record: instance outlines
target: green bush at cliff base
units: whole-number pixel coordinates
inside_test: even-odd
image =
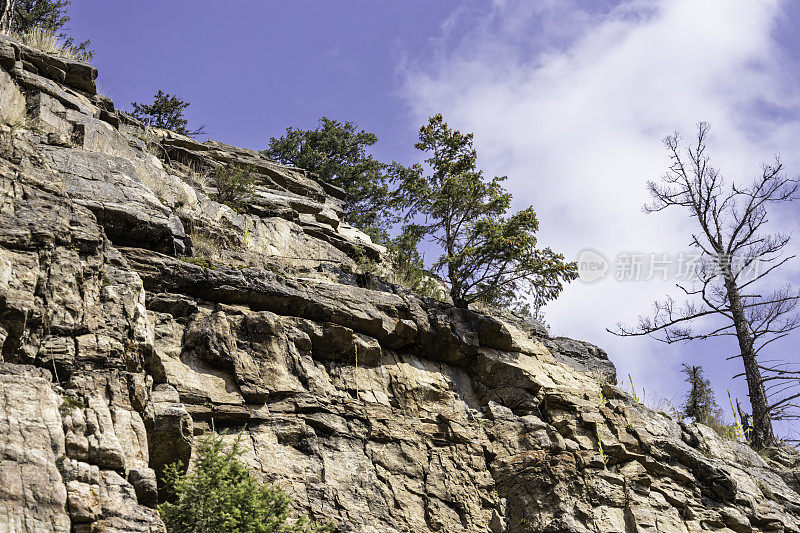
[[[180,463],[174,463],[165,469],[164,480],[169,502],[160,505],[159,510],[169,532],[174,533],[291,533],[332,532],[332,527],[325,525],[312,525],[305,515],[293,521],[290,517],[293,513],[289,498],[282,490],[256,481],[249,470],[240,460],[241,451],[238,437],[231,446],[226,446],[221,435],[212,433],[199,439],[195,452],[197,458],[192,470],[188,474]]]

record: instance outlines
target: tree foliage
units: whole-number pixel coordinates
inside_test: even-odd
[[[252,196],[256,180],[252,167],[241,167],[230,164],[226,164],[213,170],[212,177],[215,186],[217,190],[216,199],[219,203],[224,203],[232,207],[236,208],[240,206]]]
[[[409,289],[421,296],[428,297],[443,301],[447,299],[447,292],[440,280],[424,267],[424,254],[420,253],[419,247],[422,236],[420,227],[412,224],[404,226],[397,236],[389,240],[386,244],[391,260],[392,268],[391,281]]]
[[[227,450],[221,435],[214,433],[200,439],[196,449],[197,459],[191,472],[185,473],[182,465],[178,463],[166,467],[164,479],[171,501],[160,505],[159,510],[168,530],[177,533],[300,533],[332,531],[328,526],[314,527],[305,516],[293,521],[289,519],[292,512],[289,499],[283,491],[266,484],[259,484],[239,458],[241,452],[238,438]]]
[[[70,19],[66,11],[71,4],[71,0],[16,0],[15,5],[14,29],[20,32],[25,32],[35,28],[55,32],[59,31],[66,26]]]
[[[90,47],[92,43],[88,40],[79,43],[66,33],[67,26],[71,19],[67,11],[71,4],[71,0],[14,0],[14,13],[11,29],[18,33],[22,34],[37,30],[56,36],[61,43],[62,47],[68,50],[77,57],[87,61],[92,59],[94,53]]]
[[[367,150],[379,140],[375,134],[362,130],[353,122],[341,122],[323,116],[315,130],[306,130],[289,127],[283,136],[270,138],[268,147],[263,154],[279,163],[299,167],[314,173],[327,182],[347,192],[348,201],[345,207],[346,221],[361,229],[379,242],[387,242],[388,230],[392,222],[392,210],[388,202],[389,194],[387,171],[390,166],[375,159]]]
[[[555,298],[563,288],[563,283],[576,278],[576,264],[565,262],[563,256],[547,248],[537,249],[538,221],[532,207],[507,216],[512,196],[501,186],[506,177],[486,179],[477,167],[477,155],[473,145],[473,135],[450,129],[441,115],[435,115],[419,131],[419,142],[414,146],[430,155],[425,161],[431,171],[427,176],[422,166],[392,168],[392,179],[399,185],[393,196],[396,205],[405,211],[406,229],[412,228],[413,234],[426,238],[441,250],[442,254],[433,265],[434,270],[445,272],[455,306],[466,307],[479,300],[490,303],[509,302],[522,293],[532,295],[536,301],[545,302]]]
[[[709,381],[704,378],[702,367],[683,364],[682,372],[686,375],[685,381],[689,384],[689,389],[686,394],[682,408],[682,414],[685,418],[689,418],[696,422],[705,423],[709,418],[721,410],[717,403]]]
[[[184,116],[184,110],[191,104],[175,96],[158,89],[152,104],[144,104],[136,102],[131,103],[134,110],[131,114],[134,118],[146,123],[153,127],[167,129],[182,135],[200,135],[204,133],[204,126],[192,131],[187,129],[188,121]]]

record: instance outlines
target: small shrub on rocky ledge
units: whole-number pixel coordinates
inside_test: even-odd
[[[241,452],[238,437],[231,446],[226,446],[221,435],[213,433],[199,439],[195,452],[197,459],[191,472],[187,473],[181,463],[174,463],[166,468],[164,479],[170,501],[159,505],[159,511],[170,533],[290,533],[333,532],[332,528],[326,525],[312,525],[306,516],[291,521],[292,509],[290,499],[282,490],[256,481],[249,470],[239,459]]]
[[[711,386],[709,380],[704,378],[702,367],[698,366],[683,364],[682,372],[686,375],[685,381],[691,386],[686,394],[682,408],[682,413],[684,417],[703,423],[708,418],[715,414],[719,409]]]
[[[82,409],[86,407],[83,402],[71,396],[65,395],[62,398],[62,402],[60,406],[59,405],[59,410],[63,412],[69,411],[75,408],[79,408]]]
[[[199,266],[210,269],[215,269],[213,261],[206,257],[194,256],[192,257],[185,257],[181,258],[182,261]]]
[[[239,208],[248,200],[252,197],[256,180],[251,167],[240,167],[228,164],[215,169],[212,173],[212,180],[217,190],[215,198],[218,202],[226,204],[235,209]]]
[[[707,426],[714,430],[720,437],[730,440],[738,440],[739,436],[736,424],[727,424],[722,410],[718,405],[710,383],[704,376],[702,367],[683,364],[682,372],[687,376],[685,380],[690,386],[685,396],[680,415]]]
[[[419,273],[414,271],[404,270],[398,273],[399,284],[415,292],[421,296],[430,298],[441,301],[446,302],[448,297],[447,293],[443,285],[436,282],[434,277],[429,272],[425,271]]]
[[[435,277],[429,272],[424,269],[409,265],[395,265],[390,281],[408,289],[423,297],[432,298],[441,301],[447,301],[448,296],[443,284],[437,282]]]
[[[774,494],[772,490],[766,484],[759,480],[756,481],[758,487],[762,493],[764,497],[768,499],[774,501],[778,501]]]

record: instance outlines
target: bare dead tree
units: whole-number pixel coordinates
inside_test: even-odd
[[[741,358],[744,371],[736,376],[745,378],[752,411],[750,442],[757,450],[774,442],[773,420],[798,420],[800,372],[786,362],[760,360],[766,347],[800,327],[798,309],[799,293],[790,287],[766,290],[764,280],[793,258],[783,253],[791,238],[786,234],[765,232],[769,207],[798,197],[798,181],[786,177],[780,159],[762,166],[761,176],[744,189],[735,183],[727,185],[706,154],[706,139],[710,126],[700,122],[696,142],[683,151],[678,133],[664,139],[670,158],[670,167],[660,182],[647,182],[654,202],[644,207],[647,213],[658,212],[674,206],[687,209],[699,228],[691,236],[691,246],[699,251],[700,261],[692,286],[678,285],[687,298],[680,306],[671,298],[655,303],[652,317],[639,317],[636,328],[619,324],[611,333],[623,336],[647,335],[666,343],[730,336],[738,340],[738,353],[727,359]],[[691,326],[702,318],[705,329],[701,332],[694,331]]]
[[[16,0],[0,0],[0,32],[7,33],[11,28],[13,22]]]

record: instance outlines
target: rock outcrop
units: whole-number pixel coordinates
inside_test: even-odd
[[[382,281],[362,269],[364,260],[384,263],[384,249],[342,220],[344,193],[303,170],[276,164],[257,153],[212,141],[203,143],[137,123],[96,92],[92,66],[48,56],[0,36],[0,390],[0,530],[11,532],[164,532],[157,509],[160,473],[167,463],[190,461],[195,438],[213,429],[241,439],[245,460],[261,478],[285,488],[300,511],[350,532],[587,532],[800,531],[800,455],[786,447],[761,456],[742,444],[725,440],[705,426],[684,423],[646,408],[615,387],[615,370],[603,351],[585,342],[549,337],[539,324],[455,308]],[[246,206],[237,210],[217,202],[209,171],[224,163],[248,164],[258,176],[257,190]]]

